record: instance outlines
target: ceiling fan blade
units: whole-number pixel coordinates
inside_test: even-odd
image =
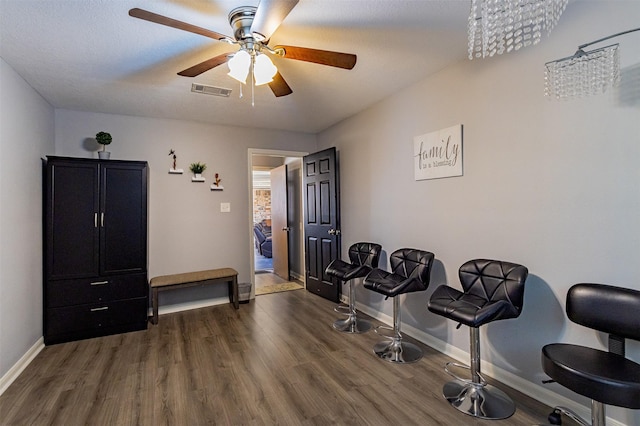
[[[272,81],[268,83],[269,86],[276,97],[280,97],[288,95],[293,92],[282,76],[278,71]]]
[[[351,54],[314,49],[292,46],[276,46],[274,50],[283,49],[284,51],[283,57],[289,59],[294,59],[304,61],[346,69],[351,69],[356,65],[357,55]]]
[[[170,18],[137,8],[129,9],[129,15],[133,17],[145,20],[151,22],[194,33],[218,40],[229,38],[225,35],[190,24]]]
[[[256,34],[264,38],[262,40],[268,40],[299,1],[300,0],[261,0],[258,7],[251,26],[251,33]]]
[[[189,77],[195,77],[215,67],[227,62],[230,52],[222,54],[195,65],[182,71],[177,74],[179,75]]]

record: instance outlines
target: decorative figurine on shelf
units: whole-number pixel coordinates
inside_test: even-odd
[[[197,163],[192,163],[190,166],[190,170],[194,175],[194,176],[191,181],[198,182],[203,182],[206,180],[201,176],[202,172],[207,168],[206,163],[202,163],[196,162]]]
[[[170,174],[181,174],[183,173],[183,169],[178,169],[176,168],[177,160],[177,156],[174,149],[170,149],[169,156],[172,156],[173,161],[172,166],[169,171]]]
[[[220,178],[218,173],[215,173],[215,175],[213,183],[211,186],[211,190],[223,190],[223,188],[220,184],[220,183],[222,179]]]
[[[96,139],[97,143],[103,146],[103,150],[98,152],[99,159],[110,159],[110,152],[106,151],[106,145],[109,145],[112,141],[112,137],[109,133],[100,131],[96,135]]]

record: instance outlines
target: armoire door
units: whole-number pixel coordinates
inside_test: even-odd
[[[142,272],[146,272],[147,246],[147,192],[146,188],[147,176],[147,169],[144,164],[110,163],[101,163],[100,230],[101,237],[100,264],[101,275]]]
[[[48,279],[65,279],[96,276],[99,274],[99,207],[98,186],[99,176],[97,163],[85,163],[57,161],[49,163],[47,170],[45,202],[48,207],[45,219],[45,242],[48,255],[46,265]]]

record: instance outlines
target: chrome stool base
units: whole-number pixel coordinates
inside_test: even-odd
[[[357,318],[353,315],[345,319],[337,320],[333,323],[333,328],[340,332],[358,334],[368,332],[372,328],[372,324],[368,321],[362,320]]]
[[[503,391],[491,385],[484,385],[460,381],[453,381],[445,384],[443,388],[443,395],[454,408],[468,415],[483,419],[504,419],[513,415],[516,409],[515,404]]]
[[[399,296],[393,297],[394,305],[394,313],[393,328],[383,325],[376,327],[374,332],[388,339],[379,342],[374,345],[374,353],[381,359],[389,362],[403,364],[413,363],[419,361],[423,356],[423,350],[414,344],[409,342],[403,341],[400,329],[401,322],[400,315],[400,307]],[[386,330],[393,331],[391,335],[384,334],[381,330]]]
[[[349,281],[350,290],[349,297],[349,304],[347,305],[341,304],[334,308],[334,311],[340,314],[347,315],[348,318],[336,320],[333,324],[333,328],[338,331],[351,334],[359,334],[367,332],[372,329],[372,325],[369,321],[363,320],[357,318],[357,312],[355,306],[355,295],[353,281],[353,279]]]
[[[380,358],[386,361],[396,363],[404,364],[418,362],[423,356],[423,352],[419,347],[412,343],[396,339],[379,342],[374,345],[374,353]]]

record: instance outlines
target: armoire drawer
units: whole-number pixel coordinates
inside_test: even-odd
[[[135,298],[148,296],[148,286],[146,274],[136,274],[132,275],[123,275],[93,278],[87,278],[67,280],[52,280],[47,282],[46,289],[46,306],[50,308],[114,301],[115,300]]]
[[[148,299],[145,297],[133,299],[116,301],[104,303],[70,306],[71,307],[50,308],[45,310],[45,335],[53,335],[65,333],[72,333],[87,330],[113,327],[124,324],[138,322],[145,322],[147,318]]]

